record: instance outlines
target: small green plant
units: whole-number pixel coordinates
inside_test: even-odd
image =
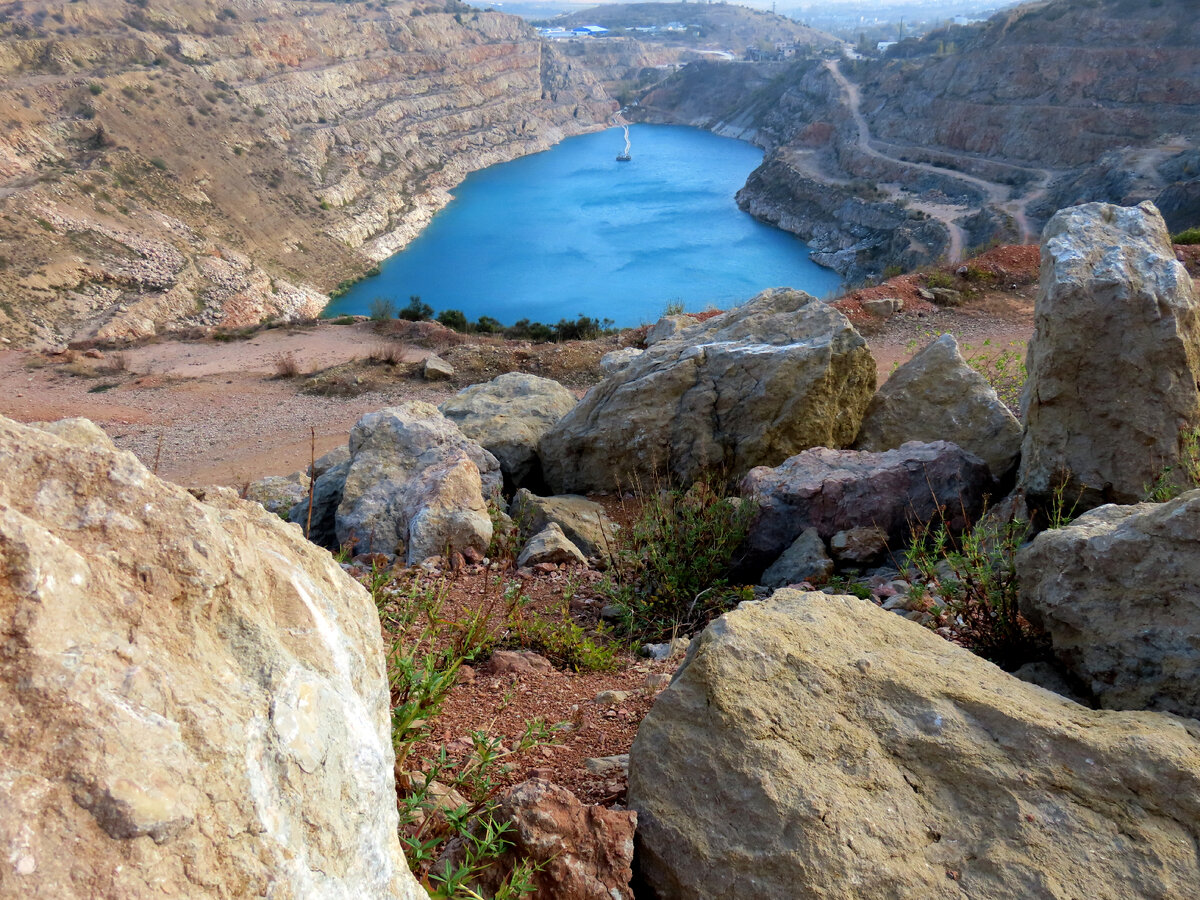
[[[941,270],[934,270],[925,274],[924,279],[927,286],[931,288],[950,288],[954,287],[955,283],[953,276]]]
[[[390,320],[395,318],[397,314],[397,308],[395,302],[387,297],[380,296],[372,299],[369,305],[369,319],[373,322],[381,322]]]
[[[152,157],[149,161],[152,166],[164,172],[168,168],[167,163],[160,157]]]
[[[641,511],[630,527],[619,532],[612,570],[604,587],[610,599],[624,610],[622,626],[632,636],[646,640],[665,640],[703,625],[736,604],[753,596],[752,589],[729,582],[736,555],[746,536],[753,511],[751,504],[719,496],[707,482],[697,482],[686,493],[676,490],[659,490],[643,495]]]
[[[885,267],[883,271],[883,280],[889,280],[904,274],[904,270],[903,266],[896,264],[892,264]]]
[[[1186,491],[1200,487],[1200,425],[1180,432],[1180,455],[1178,465],[1164,465],[1155,480],[1143,486],[1143,500],[1153,502],[1166,502]],[[1182,479],[1175,474],[1177,468],[1182,468]]]
[[[990,339],[986,339],[978,348],[963,343],[962,353],[967,363],[987,380],[1002,401],[1014,414],[1019,416],[1020,398],[1027,376],[1025,360],[1027,343],[1023,341],[1011,341],[1009,346],[996,353]]]
[[[571,617],[568,598],[564,595],[559,606],[547,615],[531,608],[518,583],[514,583],[507,593],[509,600],[506,636],[500,640],[503,646],[536,651],[558,665],[582,672],[608,671],[615,666],[618,644],[604,640],[605,635],[601,632],[601,643],[594,640]]]
[[[1006,519],[985,515],[974,527],[957,536],[953,535],[944,521],[916,527],[906,557],[906,567],[913,569],[934,597],[926,609],[931,616],[930,627],[948,627],[960,642],[976,653],[1010,671],[1044,656],[1043,639],[1020,613],[1016,577],[1016,555],[1030,533],[1030,523],[1011,516]]]
[[[673,300],[668,302],[664,309],[663,315],[668,316],[683,315],[685,311],[685,306],[683,300]]]
[[[1193,245],[1200,244],[1200,227],[1192,227],[1180,232],[1172,237],[1173,244],[1181,245]]]
[[[98,96],[102,94],[104,89],[101,84],[94,82],[89,84],[88,89],[93,96]]]
[[[419,761],[419,771],[410,771],[418,745],[429,737],[431,723],[440,712],[463,664],[485,655],[493,645],[491,621],[498,597],[493,596],[458,622],[445,612],[447,585],[414,580],[399,586],[388,570],[375,566],[364,577],[386,630],[394,636],[386,660],[393,705],[392,732],[400,789],[400,839],[411,869],[433,897],[442,900],[478,900],[477,882],[481,874],[499,863],[512,848],[511,823],[496,821],[496,794],[512,767],[505,759],[554,741],[555,731],[539,718],[529,722],[509,748],[498,737],[481,730],[471,731],[469,751],[452,755],[444,745]],[[536,865],[527,860],[517,860],[493,896],[513,899],[531,895]],[[439,861],[452,839],[459,849],[440,865]]]

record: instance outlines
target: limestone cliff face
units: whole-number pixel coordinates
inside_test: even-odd
[[[88,336],[118,338],[151,333],[169,323],[245,325],[269,316],[312,316],[324,305],[329,289],[403,246],[449,198],[448,191],[470,171],[541,149],[603,123],[614,106],[594,78],[516,18],[460,6],[404,2],[375,6],[287,0],[163,0],[141,5],[109,0],[75,4],[27,3],[0,16],[0,102],[8,119],[0,140],[0,334],[32,344]]]

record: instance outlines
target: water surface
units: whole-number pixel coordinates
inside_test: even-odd
[[[631,127],[632,162],[615,161],[625,144],[620,128],[567,139],[549,150],[475,172],[453,191],[454,199],[409,246],[383,263],[381,275],[364,280],[327,308],[326,315],[369,312],[372,299],[385,296],[403,307],[414,294],[437,310],[460,309],[472,320],[487,314],[508,326],[521,318],[550,323],[584,314],[629,327],[656,320],[667,304],[681,300],[689,311],[735,305],[767,287],[792,286],[822,298],[840,286],[840,276],[811,262],[807,246],[793,236],[759,222],[737,208],[733,198],[763,154],[751,144],[680,126],[636,125]]]

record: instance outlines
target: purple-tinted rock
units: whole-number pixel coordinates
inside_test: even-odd
[[[908,542],[914,524],[939,520],[939,509],[951,530],[960,530],[980,514],[985,496],[995,484],[985,462],[952,443],[941,441],[930,443],[908,442],[899,448],[880,453],[818,448],[799,453],[775,468],[759,467],[752,469],[741,482],[741,494],[759,505],[747,539],[750,566],[761,565],[779,556],[805,529],[814,528],[827,541],[836,533],[858,527],[875,526],[887,533],[890,546],[898,547]]]

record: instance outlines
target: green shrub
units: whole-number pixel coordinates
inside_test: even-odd
[[[1174,244],[1185,245],[1193,245],[1200,244],[1200,227],[1191,227],[1173,236],[1172,240]]]
[[[1027,376],[1025,361],[1027,343],[1023,341],[1014,341],[1006,348],[995,354],[990,352],[991,340],[987,338],[979,348],[963,343],[961,350],[965,361],[985,378],[1012,413],[1019,416],[1020,399]]]
[[[157,169],[164,171],[168,169],[167,163],[160,157],[154,157],[149,160],[151,165]]]
[[[396,303],[389,298],[380,296],[371,300],[369,306],[369,319],[374,322],[388,321],[396,317],[397,313]]]
[[[927,286],[931,288],[953,288],[956,282],[953,277],[949,274],[940,270],[935,270],[925,274],[924,279]]]
[[[453,330],[460,332],[467,332],[469,325],[467,317],[461,310],[452,309],[448,309],[440,312],[437,316],[437,321],[444,326]]]
[[[487,334],[495,334],[503,331],[503,325],[496,319],[489,316],[481,316],[475,324],[475,330],[480,333]]]
[[[93,96],[98,96],[103,93],[104,88],[101,84],[94,82],[89,84],[88,89]]]
[[[955,539],[944,524],[918,528],[907,556],[907,565],[918,573],[925,587],[933,596],[928,609],[933,627],[950,626],[963,645],[1009,671],[1041,656],[1035,632],[1019,611],[1015,559],[1029,532],[1029,523],[1014,520],[1000,521],[985,517],[977,526]]]
[[[644,494],[641,511],[633,523],[618,534],[612,569],[604,587],[610,599],[623,609],[623,629],[640,640],[667,640],[678,634],[692,631],[754,594],[750,588],[730,583],[731,573],[754,511],[752,504],[721,497],[707,484],[699,482],[685,493],[674,489]]]
[[[1155,481],[1143,486],[1143,500],[1153,502],[1165,502],[1174,498],[1186,491],[1200,487],[1200,426],[1180,431],[1180,462],[1182,478],[1175,476],[1176,466],[1170,465],[1164,466]]]
[[[586,633],[571,617],[568,597],[564,596],[560,605],[547,615],[530,608],[527,599],[516,583],[506,622],[507,633],[501,640],[502,646],[536,651],[559,666],[583,672],[607,671],[615,667],[618,645],[611,642],[599,643]]]
[[[401,309],[399,313],[399,318],[409,321],[425,321],[430,319],[433,315],[432,307],[422,302],[419,295],[411,295],[408,305]]]

